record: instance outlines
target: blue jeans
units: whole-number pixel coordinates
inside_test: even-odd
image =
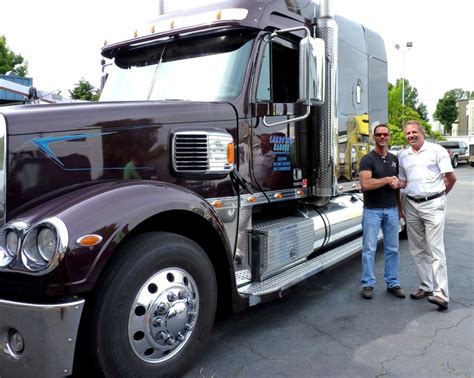
[[[364,208],[362,220],[363,236],[362,265],[362,273],[361,282],[363,287],[368,286],[374,287],[376,282],[374,267],[375,255],[377,248],[377,235],[382,228],[385,260],[385,269],[384,278],[389,289],[400,285],[399,278],[399,226],[398,209],[394,207],[392,208],[386,208],[372,209]]]

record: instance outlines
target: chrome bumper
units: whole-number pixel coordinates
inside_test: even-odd
[[[7,376],[21,377],[40,376],[57,377],[71,375],[72,371],[77,334],[81,316],[85,300],[72,298],[57,304],[35,304],[9,301],[0,299],[0,377]],[[20,352],[16,353],[10,342],[12,333],[16,331],[20,333],[23,338],[24,349]]]

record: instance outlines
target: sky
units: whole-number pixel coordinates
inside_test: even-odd
[[[87,0],[77,1],[53,0],[22,0],[19,4],[8,8],[3,7],[0,12],[0,35],[6,36],[8,47],[14,52],[23,56],[29,63],[28,74],[37,88],[46,91],[60,90],[67,96],[81,78],[88,80],[94,87],[100,87],[101,59],[100,50],[105,40],[119,32],[134,31],[136,26],[149,22],[158,12],[158,0]],[[391,83],[404,76],[418,91],[418,99],[427,105],[430,118],[435,110],[436,104],[446,91],[456,88],[474,91],[474,77],[472,59],[474,38],[471,25],[474,20],[474,0],[332,0],[337,14],[358,22],[380,34],[384,40],[388,59],[388,76]],[[209,0],[171,0],[170,7],[187,6]],[[406,42],[413,42],[413,48],[406,49]],[[396,43],[401,46],[398,51],[395,47]]]

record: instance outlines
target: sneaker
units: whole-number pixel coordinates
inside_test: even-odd
[[[420,299],[431,296],[434,294],[432,292],[426,291],[420,288],[418,289],[409,295],[413,299]]]
[[[365,299],[372,299],[373,297],[373,287],[369,286],[366,286],[365,288],[364,286],[361,292],[361,296]]]
[[[404,298],[406,297],[405,293],[401,287],[399,286],[395,286],[391,288],[387,288],[387,291],[395,296],[399,298]]]
[[[428,299],[429,302],[438,306],[440,310],[446,310],[448,307],[448,302],[440,297],[438,296],[429,296]]]

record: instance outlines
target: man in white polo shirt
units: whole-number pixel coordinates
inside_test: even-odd
[[[447,267],[444,246],[444,229],[446,209],[446,195],[454,186],[456,179],[447,150],[437,144],[430,143],[424,140],[424,129],[418,121],[408,121],[404,127],[404,135],[411,146],[398,154],[400,168],[399,170],[400,188],[405,188],[405,209],[408,239],[410,252],[415,262],[421,286],[409,296],[414,299],[421,299],[427,297],[428,301],[436,305],[441,309],[447,309],[449,301]]]

